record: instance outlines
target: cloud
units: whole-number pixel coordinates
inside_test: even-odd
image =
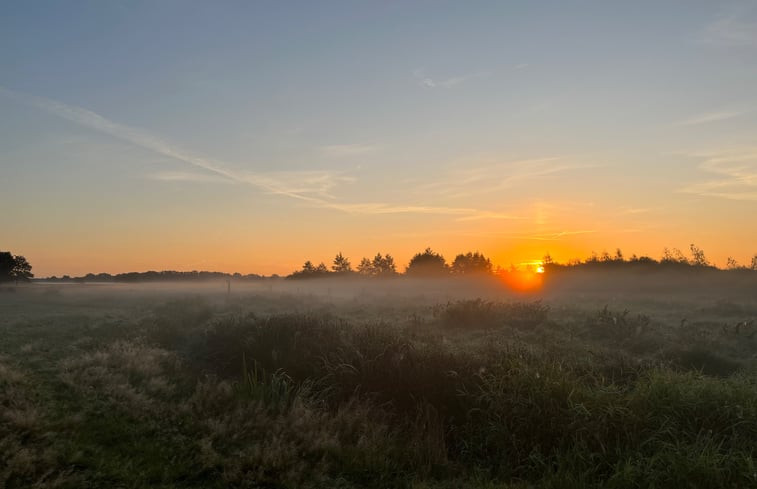
[[[475,237],[490,237],[495,236],[512,240],[539,241],[559,241],[571,236],[597,233],[597,230],[558,230],[536,234],[525,232],[520,232],[500,231],[492,229],[481,231],[465,231],[457,234],[462,236]]]
[[[505,213],[481,210],[472,208],[420,205],[386,204],[385,203],[328,203],[323,206],[349,213],[378,215],[387,214],[429,214],[458,216],[458,220],[467,220],[490,219],[508,220],[523,219],[523,217]]]
[[[653,208],[640,208],[628,207],[624,207],[619,210],[619,214],[624,215],[632,215],[645,214],[653,211]]]
[[[180,161],[213,175],[217,178],[237,183],[250,185],[271,193],[307,201],[314,198],[305,194],[321,194],[324,189],[330,189],[343,178],[337,174],[326,172],[319,172],[316,179],[311,171],[299,175],[291,173],[289,179],[280,178],[280,174],[250,172],[233,170],[222,162],[194,154],[140,129],[117,123],[86,109],[69,105],[50,99],[20,93],[0,87],[0,93],[43,110],[87,128],[127,142],[165,157]],[[307,182],[316,183],[312,186],[306,186]],[[302,176],[303,178],[290,178],[293,176]]]
[[[556,241],[566,237],[576,235],[596,233],[596,230],[577,230],[573,231],[561,231],[549,233],[536,234],[528,235],[524,235],[523,238],[526,239],[546,241]]]
[[[702,114],[701,114],[674,124],[676,126],[687,126],[703,124],[727,120],[741,116],[750,112],[751,111],[718,111]]]
[[[289,192],[296,194],[303,194],[310,193],[315,194],[321,197],[334,198],[330,191],[341,184],[354,182],[356,178],[324,170],[317,170],[309,171],[293,171],[271,172],[265,174],[260,177],[264,180],[268,180],[270,185],[281,185],[286,188]]]
[[[413,72],[413,76],[419,86],[427,88],[452,88],[474,79],[483,77],[488,74],[485,72],[478,72],[442,79],[434,79],[426,75],[422,69],[418,69]]]
[[[374,152],[378,149],[376,146],[363,144],[343,144],[339,145],[329,145],[320,147],[320,152],[325,155],[331,157],[349,157],[362,155]]]
[[[0,86],[0,94],[35,107],[92,130],[105,134],[168,158],[184,163],[202,172],[155,173],[149,177],[159,180],[176,181],[221,181],[231,183],[250,185],[266,192],[291,198],[315,207],[336,210],[347,213],[376,215],[389,214],[433,214],[457,216],[461,218],[494,219],[510,219],[515,217],[490,211],[468,208],[380,203],[337,203],[329,192],[339,184],[355,181],[350,177],[328,171],[303,171],[259,173],[235,170],[223,162],[195,154],[140,129],[117,123],[89,110],[45,98],[13,91]]]
[[[560,173],[580,169],[595,168],[599,165],[566,162],[561,157],[546,157],[544,158],[530,159],[497,163],[470,168],[454,170],[440,180],[426,184],[422,184],[417,188],[422,192],[432,192],[436,195],[443,195],[453,198],[457,198],[483,194],[502,190],[531,179],[547,177]]]
[[[158,172],[145,175],[148,179],[167,182],[187,182],[210,183],[219,183],[232,184],[235,182],[228,179],[217,175],[194,172],[180,172]]]
[[[702,160],[698,168],[714,176],[709,180],[690,184],[683,187],[678,191],[708,197],[713,197],[741,201],[757,201],[757,150],[748,150],[744,151],[726,151],[711,153],[689,155]]]
[[[733,15],[726,17],[722,17],[706,26],[701,36],[701,42],[712,45],[720,46],[739,47],[757,47],[757,20],[746,19],[744,15]]]

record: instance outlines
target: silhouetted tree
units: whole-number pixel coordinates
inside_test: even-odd
[[[726,268],[729,270],[736,270],[740,268],[741,268],[738,263],[734,258],[729,256],[726,263]]]
[[[367,276],[373,276],[373,267],[372,262],[368,258],[364,257],[361,261],[357,268],[357,272],[362,275]]]
[[[690,248],[692,256],[692,265],[703,267],[709,266],[709,262],[708,262],[702,249],[697,247],[694,243],[690,244]]]
[[[753,270],[757,271],[757,254],[756,254],[752,257],[751,261],[751,265],[750,266],[751,270]]]
[[[372,273],[374,276],[387,277],[396,274],[396,265],[393,257],[389,254],[382,256],[379,252],[371,262]]]
[[[363,258],[357,268],[357,272],[363,276],[376,277],[387,277],[396,275],[396,265],[394,259],[390,254],[382,255],[381,253],[377,253],[373,259]]]
[[[634,263],[641,264],[639,263],[650,264],[657,264],[658,262],[654,259],[648,256],[642,255],[644,256],[638,256],[634,254],[630,259],[629,262]]]
[[[18,255],[13,255],[9,252],[0,252],[0,282],[5,281],[27,281],[34,276],[31,272],[32,267],[28,262],[25,257]]]
[[[460,275],[483,274],[488,274],[492,272],[492,266],[491,261],[482,254],[478,252],[473,253],[470,252],[457,255],[452,264],[451,269],[452,273]]]
[[[674,248],[671,250],[664,248],[663,255],[661,259],[661,263],[672,263],[689,264],[689,261],[678,248]]]
[[[318,266],[314,266],[312,262],[308,259],[303,265],[302,269],[298,271],[293,272],[288,278],[294,278],[298,279],[303,278],[316,278],[328,275],[330,273],[326,265],[322,261]]]
[[[415,254],[410,261],[406,269],[406,274],[416,276],[436,276],[443,275],[448,273],[448,268],[444,257],[440,254],[433,252],[429,246],[424,252]]]
[[[348,258],[344,257],[340,251],[334,259],[332,267],[332,271],[339,273],[344,273],[351,272],[352,270],[351,264]]]
[[[6,281],[13,280],[12,273],[16,263],[13,255],[9,252],[0,252],[0,281]]]

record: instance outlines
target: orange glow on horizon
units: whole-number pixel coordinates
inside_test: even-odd
[[[335,255],[340,251],[356,267],[363,257],[372,258],[377,252],[394,256],[398,272],[403,272],[414,254],[429,246],[444,256],[449,265],[459,252],[478,251],[491,260],[494,269],[529,271],[541,277],[550,273],[539,273],[547,254],[554,262],[563,264],[575,260],[586,260],[594,252],[616,254],[614,243],[619,242],[625,259],[646,255],[659,260],[665,247],[678,248],[688,257],[686,241],[653,235],[616,238],[612,236],[578,235],[545,241],[494,237],[489,239],[462,235],[431,237],[427,239],[386,237],[381,239],[360,229],[344,235],[338,242],[329,234],[306,239],[307,233],[295,229],[260,235],[247,228],[238,227],[226,234],[209,232],[193,235],[180,228],[168,227],[162,230],[148,229],[143,232],[131,228],[127,239],[120,233],[103,232],[94,239],[84,240],[85,233],[59,238],[55,247],[49,246],[51,239],[43,234],[33,234],[30,241],[19,240],[5,245],[11,252],[25,256],[32,265],[35,276],[42,278],[52,276],[82,276],[88,273],[108,273],[113,274],[153,270],[204,271],[285,276],[300,269],[306,260],[330,266]],[[705,250],[708,261],[723,268],[728,256],[734,256],[740,265],[749,265],[752,256],[744,244],[738,253],[729,251],[730,243],[721,244],[697,240],[696,244]],[[747,231],[740,243],[754,243]],[[518,288],[534,288],[518,284]],[[380,234],[389,232],[380,228]],[[530,281],[521,279],[524,284]]]
[[[535,292],[541,289],[543,285],[543,273],[541,272],[530,270],[511,270],[500,275],[503,282],[507,287],[513,291],[520,292]]]

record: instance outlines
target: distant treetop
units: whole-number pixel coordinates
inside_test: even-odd
[[[473,275],[488,274],[492,272],[492,266],[491,261],[482,254],[478,252],[469,252],[465,254],[458,254],[452,264],[451,269],[452,273],[459,275]]]
[[[343,256],[340,251],[336,256],[333,261],[332,270],[337,273],[345,273],[352,272],[352,268],[349,259]]]
[[[406,274],[413,276],[425,276],[427,277],[444,275],[449,273],[449,269],[444,258],[441,254],[434,252],[429,246],[421,253],[417,253],[410,261],[406,269]]]

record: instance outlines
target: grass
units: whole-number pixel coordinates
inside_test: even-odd
[[[0,487],[217,487],[298,488],[302,487],[513,488],[757,487],[757,372],[754,355],[756,340],[743,334],[752,305],[676,304],[677,309],[650,307],[631,311],[613,304],[580,308],[566,303],[469,299],[399,303],[385,297],[364,302],[309,298],[304,309],[294,296],[249,293],[229,301],[195,297],[180,299],[89,297],[20,291],[0,297],[12,312],[0,324],[4,342],[0,348]]]

